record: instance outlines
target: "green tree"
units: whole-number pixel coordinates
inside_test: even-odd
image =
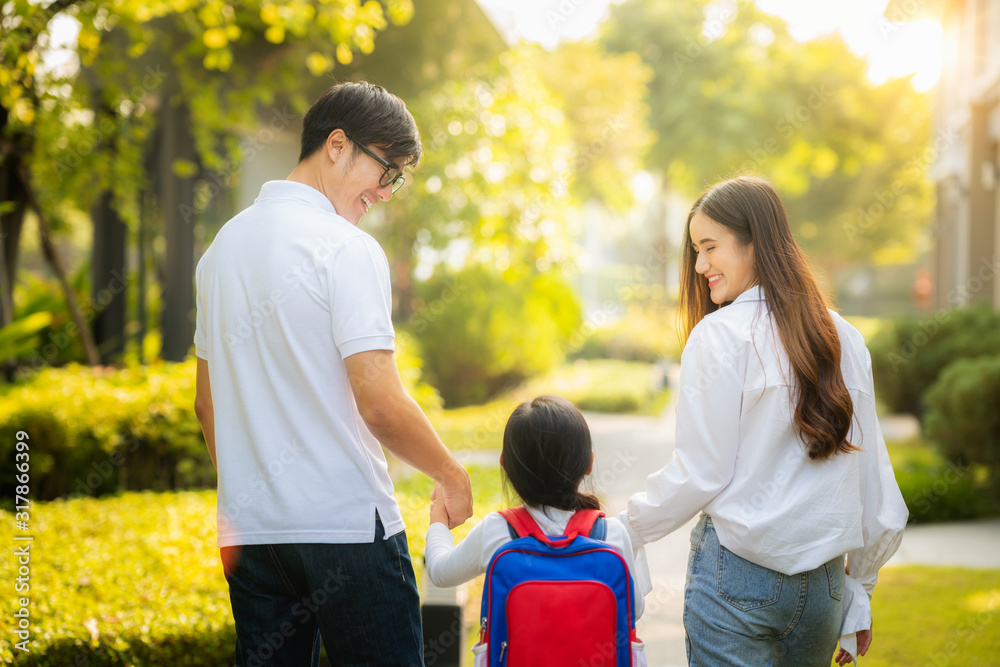
[[[646,124],[645,83],[651,75],[633,54],[605,54],[595,45],[569,44],[552,53],[524,43],[415,98],[410,106],[424,138],[425,155],[411,185],[400,191],[397,202],[385,209],[381,225],[373,229],[395,261],[396,316],[401,322],[413,317],[421,304],[412,285],[419,260],[427,271],[447,261],[453,268],[485,263],[501,271],[526,268],[532,271],[574,270],[575,240],[580,231],[579,204],[595,198],[618,210],[631,203],[630,180],[652,139]]]
[[[650,85],[651,126],[659,137],[649,156],[648,165],[664,173],[670,187],[692,197],[708,184],[740,173],[755,172],[771,178],[784,197],[796,236],[814,259],[831,269],[856,261],[897,261],[912,255],[932,210],[931,188],[925,172],[929,161],[914,151],[927,145],[929,134],[929,98],[915,91],[907,80],[895,80],[876,86],[867,81],[865,63],[851,52],[839,37],[826,37],[801,44],[792,38],[782,20],[759,11],[752,3],[710,3],[700,0],[664,3],[653,0],[633,0],[614,6],[601,41],[611,51],[636,51],[656,73]]]
[[[361,1],[296,0],[292,2],[197,0],[59,0],[48,4],[11,0],[0,5],[0,140],[0,280],[0,327],[11,322],[20,236],[26,211],[33,208],[45,235],[59,232],[72,211],[88,213],[103,204],[118,226],[115,234],[133,233],[150,211],[145,201],[156,180],[157,209],[167,237],[167,274],[176,273],[177,316],[188,328],[193,242],[190,213],[195,209],[195,176],[210,171],[231,176],[252,147],[241,142],[237,130],[258,126],[261,109],[302,111],[311,99],[303,80],[328,74],[337,63],[350,64],[356,52],[371,53],[377,31],[408,21],[413,12],[412,0]],[[76,22],[80,28],[68,63],[62,67],[44,66],[56,23]],[[67,278],[56,256],[46,248],[84,336],[89,328],[73,304]]]

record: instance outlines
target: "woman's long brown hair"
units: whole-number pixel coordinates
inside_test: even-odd
[[[679,311],[685,343],[697,323],[719,307],[711,301],[706,279],[695,272],[696,257],[690,236],[691,218],[699,211],[732,231],[741,247],[753,243],[753,268],[774,318],[797,381],[797,402],[794,417],[811,459],[824,460],[836,454],[858,449],[846,440],[853,414],[853,405],[841,372],[841,342],[827,303],[803,254],[792,236],[782,202],[771,184],[762,178],[742,176],[713,185],[697,200],[689,214],[683,243]]]

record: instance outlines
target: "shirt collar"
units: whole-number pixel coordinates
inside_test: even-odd
[[[264,183],[255,202],[270,198],[291,199],[298,199],[309,203],[331,213],[337,213],[333,205],[321,192],[310,186],[298,182],[286,180],[275,180]]]
[[[749,288],[739,295],[732,303],[755,301],[765,301],[766,299],[763,293],[762,287],[758,284]]]

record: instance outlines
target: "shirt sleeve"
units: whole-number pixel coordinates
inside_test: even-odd
[[[491,513],[472,529],[458,545],[454,545],[453,536],[444,523],[433,523],[429,526],[426,537],[425,559],[428,576],[437,587],[452,587],[471,580],[485,572],[494,553],[504,544],[510,541],[506,520],[499,513]]]
[[[200,263],[195,273],[196,295],[196,322],[194,338],[195,351],[198,358],[208,360],[207,321],[206,317],[207,313],[206,305],[204,301],[204,289],[201,278]]]
[[[908,511],[898,488],[874,405],[874,390],[869,357],[868,366],[869,395],[861,394],[866,404],[855,407],[861,427],[861,443],[855,443],[861,447],[862,530],[863,546],[847,554],[848,575],[846,581],[843,621],[841,631],[842,638],[848,638],[858,631],[870,628],[872,623],[870,601],[880,568],[889,560],[899,547],[908,516]]]
[[[375,240],[366,235],[359,235],[343,242],[333,254],[330,271],[331,323],[334,339],[343,359],[366,350],[394,350],[394,331],[391,318],[391,290],[388,264],[385,254]]]
[[[634,550],[659,539],[682,526],[724,489],[732,479],[739,442],[739,429],[742,406],[743,382],[737,368],[739,358],[728,343],[707,341],[704,329],[695,328],[682,353],[677,405],[676,445],[673,459],[663,468],[647,477],[646,491],[634,494],[619,518],[626,527]]]
[[[652,589],[651,580],[647,563],[644,557],[641,560],[633,556],[634,552],[625,526],[616,517],[607,517],[607,523],[608,527],[607,542],[619,552],[625,560],[632,579],[635,596],[634,607],[636,621],[640,618],[644,610],[644,598]],[[644,556],[644,549],[640,548],[640,553]]]

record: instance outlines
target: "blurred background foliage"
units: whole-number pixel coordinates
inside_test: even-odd
[[[903,78],[872,84],[865,64],[837,35],[797,42],[784,22],[749,3],[634,0],[613,4],[594,37],[550,47],[506,40],[473,0],[297,1],[59,1],[46,5],[20,0],[0,3],[4,35],[0,65],[0,279],[0,351],[5,377],[2,429],[26,420],[59,441],[52,448],[108,456],[129,436],[153,452],[173,441],[165,480],[130,473],[121,488],[186,485],[202,478],[198,430],[187,405],[162,405],[189,400],[193,262],[256,185],[246,173],[266,162],[281,179],[281,137],[297,139],[299,120],[311,101],[334,81],[365,78],[382,84],[405,98],[422,131],[426,156],[403,190],[364,221],[390,257],[401,373],[428,411],[489,403],[543,378],[554,386],[581,373],[573,360],[615,359],[646,364],[653,376],[679,354],[674,318],[679,233],[689,204],[707,184],[742,172],[770,176],[785,198],[794,230],[829,292],[849,310],[878,296],[846,288],[856,271],[881,266],[883,275],[907,275],[928,245],[933,198],[921,149],[929,143],[931,98]],[[879,370],[921,322],[873,326],[898,337],[873,340],[873,363],[890,407],[921,414],[925,392],[943,369],[928,345],[919,360],[890,375]],[[632,410],[648,401],[628,384],[604,379],[601,392],[577,400],[607,410]],[[900,315],[917,315],[905,278],[883,289]],[[896,199],[871,225],[863,217],[884,190]],[[989,334],[979,337],[982,354],[996,352]],[[151,392],[160,381],[175,388],[167,393]],[[155,431],[168,413],[171,427]]]
[[[497,450],[509,410],[526,397],[554,391],[595,412],[658,414],[666,405],[665,372],[680,354],[674,315],[679,236],[690,204],[705,186],[738,173],[761,173],[783,194],[794,232],[828,292],[848,315],[864,315],[878,394],[888,411],[913,413],[922,419],[923,437],[889,444],[898,479],[914,522],[994,516],[1000,506],[997,313],[985,308],[922,312],[911,296],[913,270],[929,246],[934,197],[928,176],[932,97],[904,78],[873,84],[866,64],[836,35],[798,42],[783,21],[749,2],[630,0],[614,3],[594,36],[549,47],[507,40],[476,0],[54,0],[0,0],[0,484],[9,498],[16,431],[31,433],[33,501],[97,495],[38,504],[39,536],[52,546],[36,569],[38,651],[16,664],[62,664],[82,656],[92,664],[198,664],[219,661],[232,652],[227,600],[211,542],[214,492],[173,492],[213,486],[216,481],[193,410],[193,265],[223,223],[256,194],[260,173],[284,179],[308,104],[336,81],[368,79],[405,99],[423,133],[424,160],[392,202],[368,214],[363,226],[382,243],[391,264],[397,336],[396,360],[405,384],[453,450]],[[429,481],[416,475],[396,486],[418,562]],[[479,512],[500,504],[496,467],[472,471]],[[904,600],[884,616],[898,619],[918,605]],[[926,604],[936,610],[953,601],[947,590]],[[901,647],[915,639],[899,630]]]

